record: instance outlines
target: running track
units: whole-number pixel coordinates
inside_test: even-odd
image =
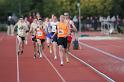
[[[18,57],[16,55],[16,38],[14,37],[10,37],[3,33],[0,33],[0,78],[0,82],[108,82],[108,81],[112,82],[116,81],[117,82],[124,82],[124,77],[123,79],[124,73],[124,50],[123,43],[124,45],[124,39],[120,40],[99,41],[92,41],[88,40],[80,41],[80,45],[83,47],[79,50],[72,50],[72,48],[71,47],[70,59],[70,63],[64,63],[64,66],[60,66],[59,55],[57,60],[54,60],[53,54],[50,54],[47,48],[48,47],[45,47],[43,57],[42,59],[37,58],[35,61],[33,58],[33,52],[32,43],[29,36],[29,41],[28,45],[26,45],[24,50],[24,54]],[[101,73],[96,72],[87,65],[92,65],[90,66],[92,66],[100,72]],[[88,63],[89,64],[84,64],[83,60],[84,61]],[[105,74],[107,77],[107,78],[104,76]]]

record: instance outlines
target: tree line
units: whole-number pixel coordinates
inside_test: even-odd
[[[58,16],[61,14],[62,14],[66,11],[70,13],[72,16],[77,15],[78,15],[78,10],[77,3],[80,2],[81,14],[83,16],[98,16],[103,15],[101,16],[116,15],[120,15],[122,18],[124,15],[124,4],[123,6],[124,0],[0,0],[0,19],[4,19],[4,18],[12,13],[14,13],[19,16],[23,15],[27,15],[32,12],[38,12],[43,16],[51,16],[51,14],[54,14]]]

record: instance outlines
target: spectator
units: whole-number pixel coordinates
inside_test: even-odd
[[[27,20],[28,20],[30,24],[32,23],[34,19],[33,19],[31,15],[30,15]]]
[[[7,34],[13,36],[14,34],[14,25],[15,23],[12,17],[13,16],[8,16],[8,21],[7,19],[8,25],[7,30]]]
[[[94,17],[94,30],[97,31],[98,25],[98,18],[96,17]]]
[[[112,24],[115,29],[116,22],[116,19],[114,15],[111,19]]]
[[[79,31],[79,24],[78,26],[79,22],[77,16],[74,16],[73,19],[73,21],[78,31]]]
[[[86,30],[88,30],[89,31],[91,27],[91,24],[90,17],[87,17],[86,22]]]

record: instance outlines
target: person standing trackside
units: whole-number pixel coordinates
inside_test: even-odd
[[[64,22],[65,18],[64,20],[64,15],[61,15],[60,17],[60,21],[57,26],[57,33],[56,31],[58,39],[57,40],[59,48],[60,61],[60,65],[63,66],[64,62],[63,57],[65,51],[66,56],[67,54],[67,36],[68,36],[70,32],[69,31],[68,25]],[[67,62],[69,61],[67,60],[66,60]]]
[[[9,16],[7,21],[8,25],[7,30],[7,34],[13,36],[14,34],[14,24],[15,24],[13,19],[12,16]]]

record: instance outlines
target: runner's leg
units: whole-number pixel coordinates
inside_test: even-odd
[[[25,37],[23,37],[22,40],[22,48],[21,46],[22,50],[21,48],[21,53],[23,53],[25,40]]]
[[[52,49],[51,40],[50,38],[47,38],[47,42],[49,50],[50,50],[50,55],[52,53]]]
[[[40,55],[40,59],[42,56],[42,51],[41,40],[39,39],[37,39],[38,49]]]
[[[36,48],[36,43],[37,42],[33,41],[34,53],[34,58],[36,58],[36,51],[37,53]]]
[[[26,34],[25,41],[26,46],[28,43],[27,39],[28,41],[28,31]]]
[[[18,44],[17,42],[17,49],[18,47],[17,51],[18,49],[18,55],[20,55],[21,48],[20,50],[21,46],[21,39],[18,35],[17,38],[18,42],[17,40]]]
[[[68,39],[66,38],[64,38],[64,42],[63,45],[65,53],[66,58],[66,62],[69,63],[69,57],[68,54],[69,56],[68,52],[68,48],[70,48],[70,42],[68,45]]]
[[[33,34],[32,36],[32,39],[34,51],[34,58],[36,58],[36,52],[37,54],[36,47],[36,38]]]
[[[60,64],[63,65],[64,64],[63,57],[63,49],[62,45],[59,45],[59,50],[60,60]]]
[[[54,55],[54,59],[57,59],[57,42],[53,42],[53,47]]]
[[[69,63],[69,55],[68,57],[69,53],[68,55],[68,49],[65,49],[65,50],[66,62]]]

